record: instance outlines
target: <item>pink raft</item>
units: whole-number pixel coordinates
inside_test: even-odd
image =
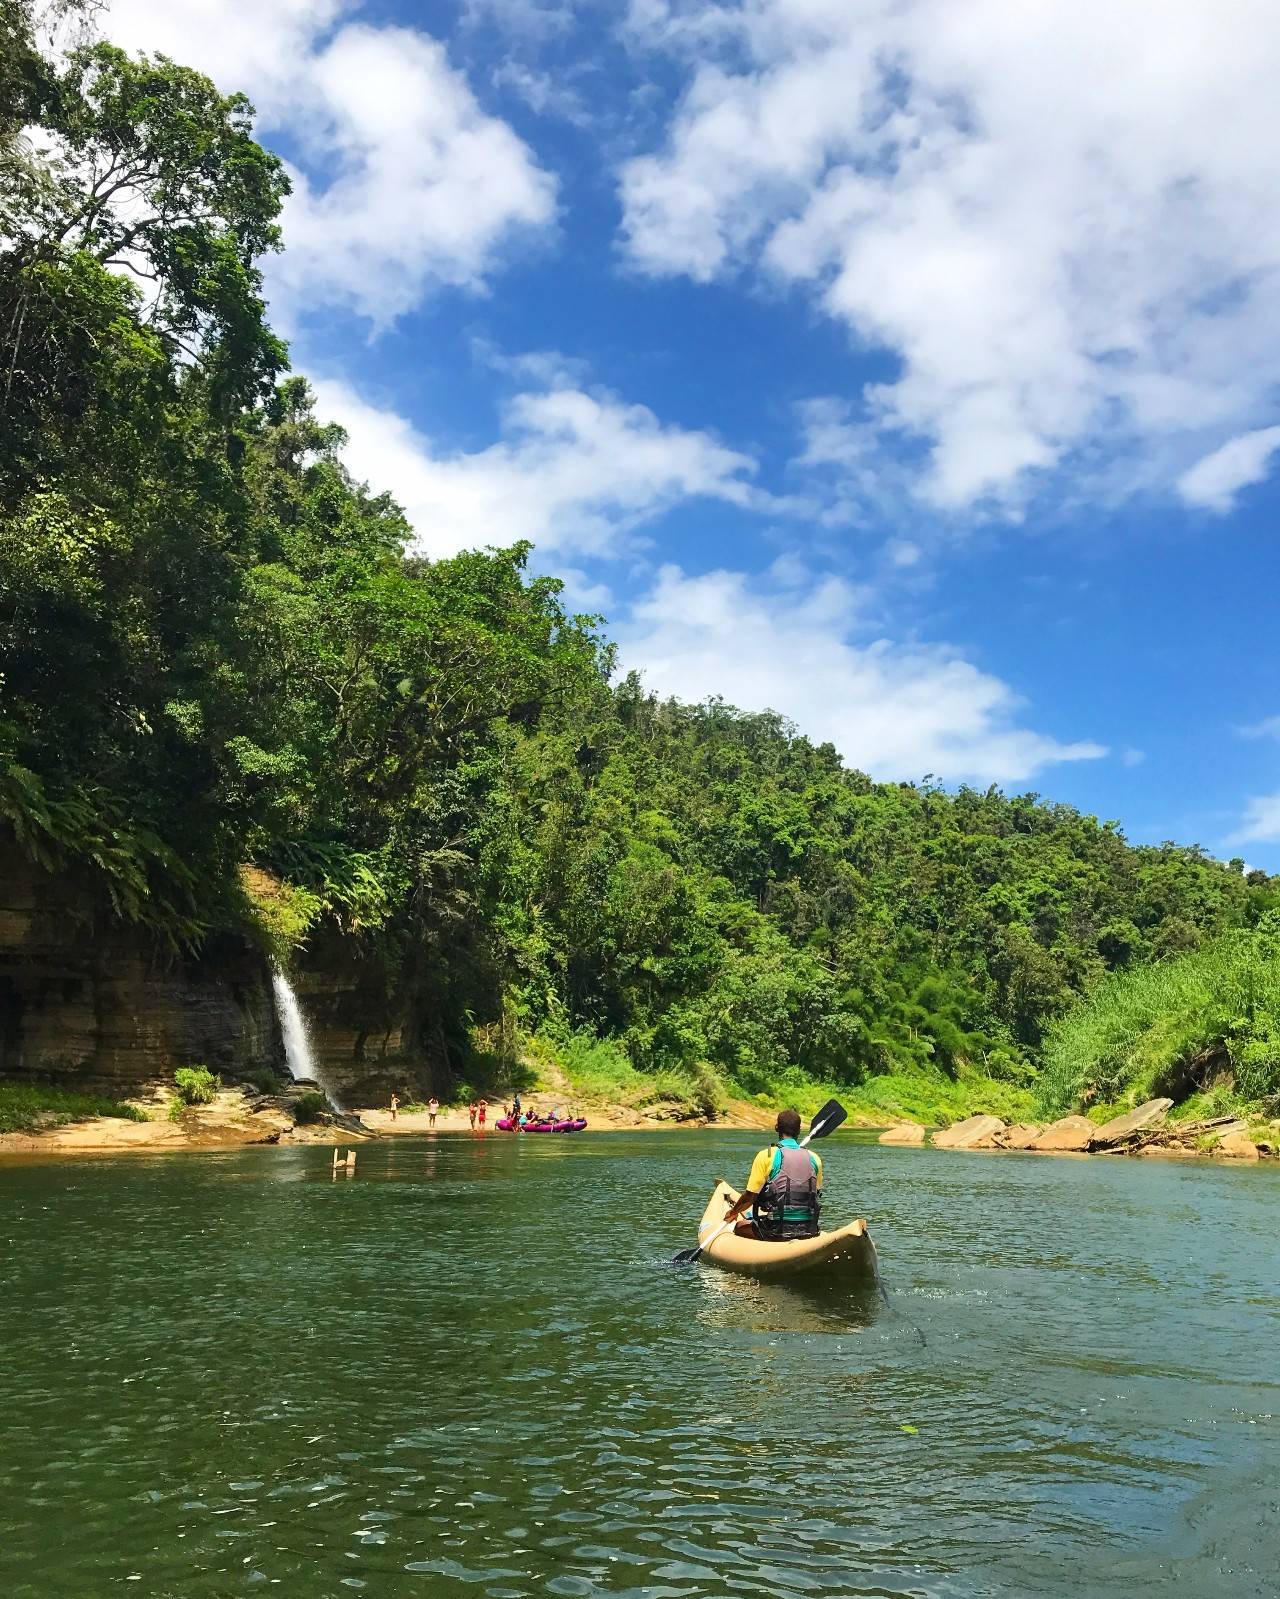
[[[497,1120],[496,1127],[504,1131],[520,1131],[538,1133],[568,1133],[579,1132],[587,1127],[587,1118],[578,1118],[555,1121],[548,1120],[532,1123],[526,1123],[523,1128],[519,1128],[510,1117],[504,1117]]]

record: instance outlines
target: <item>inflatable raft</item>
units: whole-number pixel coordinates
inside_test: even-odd
[[[705,1248],[701,1259],[726,1270],[762,1277],[777,1277],[821,1271],[829,1275],[875,1277],[876,1255],[864,1221],[860,1218],[837,1230],[821,1233],[815,1238],[778,1243],[743,1237],[727,1231]],[[699,1225],[699,1239],[706,1238],[724,1221],[726,1208],[738,1199],[740,1193],[722,1180],[716,1186]]]
[[[539,1133],[568,1133],[583,1131],[587,1125],[587,1118],[576,1118],[553,1121],[549,1120],[525,1124],[523,1128],[519,1128],[510,1117],[502,1117],[496,1123],[497,1129],[505,1131],[519,1131]]]

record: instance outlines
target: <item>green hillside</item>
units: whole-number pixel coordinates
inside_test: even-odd
[[[1110,973],[1152,966],[1149,992],[1196,966],[1168,960],[1254,923],[1278,899],[1271,881],[1187,847],[1131,848],[1117,826],[1026,795],[874,782],[770,713],[657,701],[634,676],[619,681],[602,619],[567,614],[557,581],[529,575],[526,547],[494,551],[477,525],[474,553],[425,562],[397,505],[343,470],[341,431],[325,424],[264,318],[258,259],[274,245],[285,172],[252,138],[248,107],[179,65],[135,62],[102,45],[53,63],[32,49],[19,8],[7,11],[0,150],[0,322],[9,424],[0,436],[0,825],[51,872],[90,873],[115,910],[176,949],[206,947],[216,933],[247,932],[279,959],[324,928],[342,930],[393,990],[413,993],[445,1074],[501,1073],[529,1039],[575,1059],[606,1039],[631,1070],[685,1084],[692,1098],[864,1082],[866,1103],[957,1112],[969,1103],[1023,1103],[1048,1029]],[[1051,1034],[1052,1097],[1063,1104],[1091,1077],[1063,1028]],[[127,207],[104,204],[104,173],[130,172]],[[36,153],[44,134],[75,158],[57,167]],[[1121,1083],[1117,1064],[1095,1089],[1108,1095]]]

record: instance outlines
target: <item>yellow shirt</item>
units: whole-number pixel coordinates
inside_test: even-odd
[[[773,1162],[774,1150],[779,1146],[773,1145],[759,1151],[753,1161],[747,1183],[747,1192],[759,1193],[769,1178]],[[821,1156],[810,1150],[808,1152],[815,1163],[818,1189],[822,1189],[823,1179],[823,1165]],[[797,1141],[788,1140],[784,1142],[793,1143]]]

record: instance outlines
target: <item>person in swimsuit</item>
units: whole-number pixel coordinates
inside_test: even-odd
[[[439,1104],[438,1099],[433,1096],[428,1103],[429,1127],[434,1127],[436,1123],[436,1118],[439,1111]]]

